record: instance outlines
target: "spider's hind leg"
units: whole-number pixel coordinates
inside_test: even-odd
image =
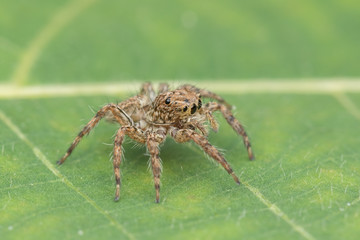
[[[147,83],[143,83],[141,87],[140,94],[143,95],[147,96],[150,100],[151,101],[155,100],[156,94],[151,83],[149,82],[145,82]]]
[[[196,87],[192,85],[187,84],[180,87],[178,88],[180,89],[184,89],[188,91],[195,92],[199,93],[201,97],[206,98],[214,99],[220,103],[223,104],[230,109],[231,109],[232,106],[228,103],[220,96],[210,91],[205,89],[201,89]]]
[[[169,85],[166,83],[160,83],[158,91],[159,95],[161,93],[167,92],[169,89]]]

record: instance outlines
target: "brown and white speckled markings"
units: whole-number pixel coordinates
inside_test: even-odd
[[[91,131],[103,117],[113,122],[117,122],[121,126],[117,132],[114,143],[113,160],[114,173],[116,184],[115,201],[119,201],[121,180],[120,175],[120,167],[122,155],[122,144],[126,135],[140,143],[145,144],[150,155],[150,162],[154,180],[155,192],[155,202],[159,204],[160,198],[160,178],[162,170],[159,146],[169,136],[179,143],[191,141],[200,146],[205,153],[221,164],[224,168],[233,178],[235,182],[239,184],[239,180],[228,163],[219,151],[213,146],[209,142],[207,138],[208,131],[205,123],[209,122],[212,130],[218,131],[218,124],[213,115],[213,111],[220,111],[229,124],[238,134],[242,136],[250,160],[254,160],[254,156],[248,136],[240,123],[233,115],[231,111],[231,105],[227,103],[224,99],[212,92],[189,85],[184,85],[172,91],[169,90],[169,86],[164,83],[160,84],[157,95],[150,83],[144,83],[139,94],[124,101],[118,104],[109,104],[102,107],[83,129],[74,140],[63,157],[57,163],[60,165],[67,159],[83,137]],[[208,98],[216,100],[215,102],[202,103],[202,98]]]

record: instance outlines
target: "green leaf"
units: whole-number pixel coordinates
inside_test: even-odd
[[[161,204],[154,204],[154,192],[151,174],[147,169],[148,162],[144,147],[134,147],[134,142],[125,143],[125,162],[121,165],[123,181],[120,202],[113,203],[114,185],[112,164],[108,157],[112,150],[112,137],[117,127],[102,122],[93,133],[83,141],[64,165],[56,167],[55,162],[64,152],[72,139],[93,114],[87,106],[97,108],[107,97],[87,97],[1,101],[1,179],[1,235],[10,238],[52,238],[59,237],[72,238],[83,235],[89,238],[120,236],[131,238],[190,238],[219,238],[223,236],[230,238],[246,237],[257,238],[308,238],[354,238],[358,232],[359,191],[358,134],[358,121],[332,96],[316,95],[256,94],[252,95],[225,95],[226,99],[237,105],[237,117],[245,123],[253,144],[257,159],[252,162],[247,160],[246,152],[240,140],[219,116],[221,127],[219,133],[210,135],[210,141],[222,149],[237,174],[241,176],[242,185],[237,186],[224,170],[208,161],[202,152],[192,144],[177,144],[169,139],[161,148],[163,166]],[[359,102],[358,96],[350,96],[351,101]]]
[[[326,79],[317,82],[316,77],[359,76],[360,32],[354,30],[359,23],[358,13],[359,3],[354,1],[231,1],[157,1],[146,2],[79,0],[57,1],[0,1],[0,239],[7,239],[244,239],[356,239],[360,233],[360,187],[359,139],[360,102],[358,80],[342,82]],[[154,204],[155,192],[145,147],[128,140],[124,145],[125,161],[121,164],[122,184],[120,202],[114,203],[115,184],[111,157],[113,137],[119,126],[103,122],[79,145],[68,160],[60,167],[55,164],[80,130],[94,115],[93,111],[110,102],[119,102],[136,93],[131,90],[146,80],[174,79],[168,83],[175,87],[183,78],[217,92],[236,107],[234,114],[244,125],[251,140],[256,157],[255,161],[249,161],[240,137],[236,135],[218,113],[219,133],[210,133],[209,140],[222,151],[243,184],[237,185],[221,166],[210,161],[194,143],[178,144],[169,138],[160,148],[163,168],[160,204]],[[115,87],[123,86],[118,95],[103,89],[113,83]],[[244,82],[244,78],[266,78],[261,83],[254,80]],[[312,80],[295,81],[304,77]],[[289,78],[280,82],[276,78]]]

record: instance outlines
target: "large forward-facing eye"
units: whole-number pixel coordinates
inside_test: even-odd
[[[195,113],[197,108],[195,104],[194,104],[192,108],[191,109],[191,114],[194,114]]]
[[[165,104],[170,104],[171,99],[170,98],[169,96],[165,101]]]

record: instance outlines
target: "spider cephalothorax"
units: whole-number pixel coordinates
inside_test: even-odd
[[[184,89],[178,89],[176,90],[160,94],[155,98],[154,105],[153,121],[156,122],[170,123],[188,119],[192,115],[194,114],[201,108],[202,104],[199,93],[193,92],[189,92]]]
[[[121,146],[123,142],[125,135],[140,143],[145,144],[150,155],[151,165],[153,174],[156,193],[156,201],[158,204],[160,197],[160,182],[161,166],[159,154],[159,144],[163,142],[169,134],[177,142],[186,142],[192,140],[198,145],[211,157],[223,166],[226,171],[231,175],[236,183],[240,183],[239,179],[234,173],[230,166],[220,152],[207,141],[207,127],[203,124],[209,120],[212,130],[217,131],[218,127],[217,123],[211,114],[215,111],[220,111],[226,120],[237,133],[242,136],[250,159],[251,161],[254,157],[248,137],[242,126],[236,118],[231,114],[231,106],[227,103],[219,96],[209,91],[197,88],[190,85],[184,85],[172,91],[168,91],[168,84],[160,84],[157,97],[150,83],[146,83],[142,86],[140,94],[130,98],[118,104],[110,104],[103,106],[77,136],[65,154],[58,162],[59,165],[63,163],[80,141],[82,137],[90,132],[103,117],[119,123],[121,126],[117,132],[114,143],[113,161],[116,186],[115,201],[119,200],[120,194],[120,167],[122,151]],[[203,104],[201,98],[210,98],[217,101]]]

